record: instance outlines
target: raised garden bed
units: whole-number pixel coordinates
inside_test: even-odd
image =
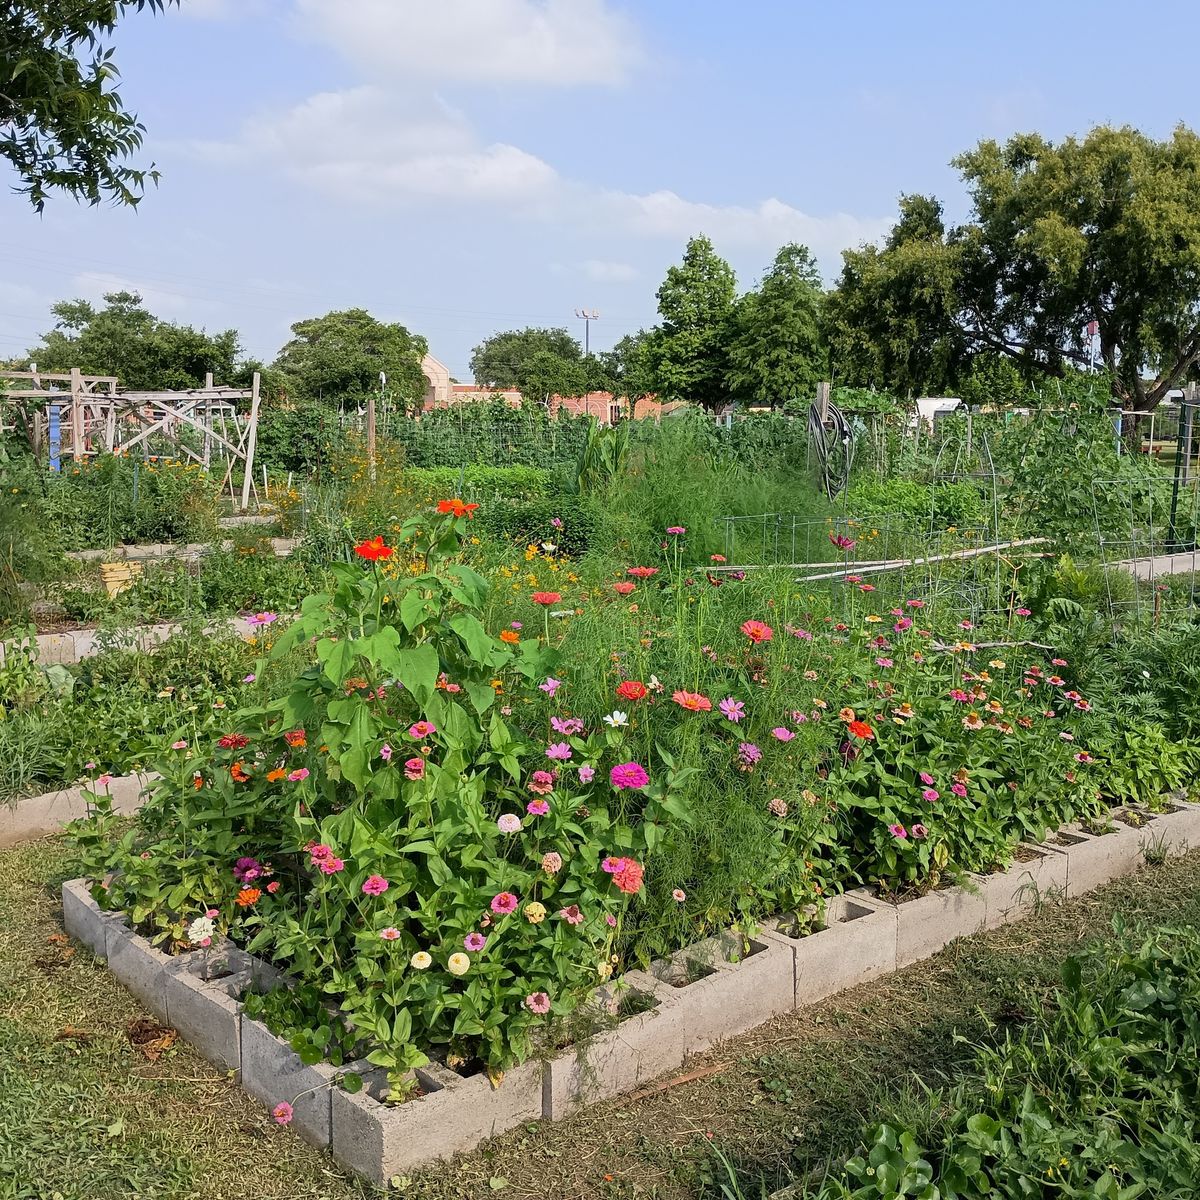
[[[688,1056],[776,1016],[935,953],[955,938],[1018,919],[1039,896],[1079,894],[1137,866],[1152,835],[1184,842],[1200,828],[1200,806],[1181,803],[1135,830],[1124,825],[1094,837],[1070,828],[1001,872],[894,906],[858,891],[831,901],[823,928],[800,938],[784,919],[749,937],[723,933],[654,964],[650,973],[632,972],[598,998],[613,1020],[574,1045],[538,1056],[507,1073],[498,1089],[481,1073],[463,1075],[436,1063],[413,1072],[414,1095],[402,1104],[387,1104],[385,1077],[360,1062],[341,1068],[304,1065],[290,1046],[243,1012],[239,997],[280,974],[237,950],[199,951],[173,958],[154,949],[118,914],[102,912],[82,879],[62,886],[66,930],[107,959],[116,977],[158,1017],[173,1026],[211,1061],[239,1074],[243,1088],[267,1105],[292,1104],[294,1125],[305,1139],[330,1150],[341,1164],[378,1184],[432,1159],[471,1149],[485,1138],[536,1118],[561,1119],[582,1106],[636,1089],[652,1078],[678,1068]],[[343,1091],[337,1080],[348,1071],[361,1072],[362,1090]]]

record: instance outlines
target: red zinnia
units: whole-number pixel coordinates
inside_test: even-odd
[[[222,736],[217,743],[221,748],[230,749],[241,749],[245,747],[249,744],[249,737],[240,733],[235,733]]]
[[[387,546],[380,534],[374,538],[366,540],[355,547],[355,553],[364,559],[373,562],[390,557],[394,552],[393,548]]]
[[[531,600],[536,604],[547,607],[557,604],[561,601],[562,597],[560,593],[554,592],[534,592],[531,596]]]
[[[618,594],[623,596],[632,593],[635,589],[635,584],[628,581],[618,581],[613,584],[613,590]]]
[[[648,579],[659,573],[657,568],[638,566],[627,568],[627,574],[634,577],[644,579]]]
[[[633,859],[625,859],[623,869],[612,875],[613,882],[621,891],[631,895],[637,894],[641,889],[643,881],[644,867]]]
[[[848,722],[847,728],[850,734],[861,739],[870,740],[874,738],[874,732],[871,726],[865,722],[857,720]]]
[[[773,629],[761,621],[753,620],[748,620],[741,625],[741,630],[753,643],[760,643],[771,640],[773,636]]]
[[[616,689],[616,695],[620,698],[626,700],[640,700],[648,694],[647,686],[639,681],[627,680],[618,685]]]
[[[473,511],[480,506],[476,503],[464,503],[461,499],[456,498],[448,500],[442,500],[438,502],[438,512],[444,514],[453,514],[456,518],[466,515],[469,519],[473,519]]]

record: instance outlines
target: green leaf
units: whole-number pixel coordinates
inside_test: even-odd
[[[461,639],[472,659],[479,665],[488,665],[494,656],[496,647],[493,640],[477,617],[469,613],[462,612],[454,614],[447,623]]]
[[[425,705],[434,694],[437,681],[440,671],[440,664],[437,652],[430,644],[422,644],[409,648],[400,650],[396,656],[398,669],[396,673],[405,687],[409,689],[420,704]]]

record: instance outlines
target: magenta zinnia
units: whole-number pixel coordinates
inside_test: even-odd
[[[635,789],[645,787],[649,782],[649,776],[645,768],[635,762],[629,762],[616,765],[610,770],[610,781],[613,786],[619,789]]]

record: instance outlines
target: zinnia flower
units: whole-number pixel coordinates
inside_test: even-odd
[[[908,834],[905,828],[902,824],[891,824],[888,827],[890,833],[899,840],[907,839]]]
[[[711,701],[700,693],[692,693],[682,690],[678,690],[673,693],[672,699],[677,705],[690,711],[710,711],[712,707]]]
[[[668,535],[677,536],[682,535],[686,533],[686,528],[681,526],[668,526],[665,531]]]
[[[501,833],[510,834],[518,832],[521,828],[521,820],[517,815],[510,813],[505,813],[500,816],[497,821],[497,827]]]
[[[425,951],[417,951],[412,956],[410,960],[410,966],[417,970],[424,970],[429,968],[432,964],[433,960],[431,955]]]
[[[537,1015],[544,1015],[550,1011],[551,1005],[550,998],[546,992],[535,992],[526,996],[524,1002],[529,1011]]]
[[[871,726],[865,722],[856,720],[847,723],[848,732],[855,737],[865,740],[870,740],[874,738],[874,732]]]
[[[627,574],[636,578],[649,579],[658,573],[658,568],[639,566],[635,566],[627,569]]]
[[[377,536],[372,539],[364,541],[355,547],[355,553],[367,561],[375,562],[389,558],[393,553],[393,548],[386,546],[382,536]]]
[[[272,1111],[273,1118],[278,1125],[285,1126],[291,1122],[293,1118],[293,1106],[287,1102],[280,1102]]]
[[[615,693],[620,699],[634,701],[642,699],[649,693],[645,684],[639,681],[625,680],[617,686]]]
[[[459,498],[439,500],[437,506],[437,511],[444,515],[453,514],[456,518],[466,515],[469,519],[473,519],[473,512],[480,506],[476,503],[465,503]]]
[[[550,807],[548,802],[544,799],[537,799],[530,801],[527,805],[527,812],[532,815],[536,816],[540,816],[548,814]]]
[[[470,969],[471,961],[468,955],[462,952],[455,952],[450,955],[447,961],[447,968],[450,973],[457,976],[462,976]]]
[[[385,878],[377,874],[371,874],[364,882],[361,889],[363,893],[372,896],[379,896],[388,889],[389,883]]]
[[[789,809],[787,802],[782,797],[773,797],[768,804],[768,810],[774,815],[782,819],[787,816]]]
[[[939,798],[939,794],[935,789],[927,788],[922,793],[923,799],[931,803],[936,802]]]
[[[464,938],[464,946],[467,951],[473,952],[477,952],[483,949],[486,943],[486,938],[483,934],[473,931]]]
[[[341,872],[344,868],[344,861],[336,857],[331,857],[320,861],[317,865],[320,871],[327,875],[331,875]]]
[[[544,854],[541,861],[541,869],[548,875],[552,876],[562,869],[563,861],[561,857],[557,852],[551,851]]]
[[[558,911],[558,916],[572,926],[577,925],[582,923],[584,919],[583,915],[577,904],[572,904]]]
[[[517,896],[509,892],[501,892],[494,896],[490,903],[491,911],[501,915],[509,914],[515,910],[518,904]]]
[[[544,905],[535,901],[526,905],[523,911],[523,915],[530,924],[539,924],[543,922],[546,916],[547,911]]]
[[[395,927],[387,927],[379,931],[379,937],[385,941],[395,941],[401,938],[401,931]]]
[[[544,607],[550,607],[561,602],[562,598],[561,594],[556,592],[539,592],[532,593],[531,598],[532,602]]]
[[[616,765],[610,770],[610,782],[617,790],[644,788],[649,782],[649,776],[645,768],[635,762],[629,762]]]
[[[614,873],[613,882],[622,892],[632,895],[638,894],[642,886],[644,871],[643,866],[634,860],[627,859],[623,870]]]
[[[539,770],[533,772],[528,786],[530,791],[537,795],[547,795],[553,790],[555,783],[555,775],[549,771]]]
[[[672,892],[672,898],[678,903],[683,903],[686,899],[686,893],[681,888],[675,888]]]
[[[741,630],[753,643],[757,644],[771,640],[773,636],[773,629],[761,621],[753,620],[747,620],[741,625]]]
[[[628,595],[634,591],[636,586],[633,582],[627,581],[617,581],[612,586],[614,591],[619,595],[624,596]]]
[[[301,767],[289,773],[288,780],[292,782],[299,782],[308,778],[311,772],[306,768]]]
[[[914,823],[911,828],[911,833],[914,838],[919,839],[923,839],[927,837],[928,833],[927,827],[920,823]]]
[[[407,760],[404,765],[405,772],[405,776],[408,780],[413,781],[420,780],[425,775],[426,765],[424,758],[414,757]]]
[[[409,736],[416,740],[422,740],[436,732],[437,728],[433,723],[427,720],[420,720],[411,725],[407,731]]]

